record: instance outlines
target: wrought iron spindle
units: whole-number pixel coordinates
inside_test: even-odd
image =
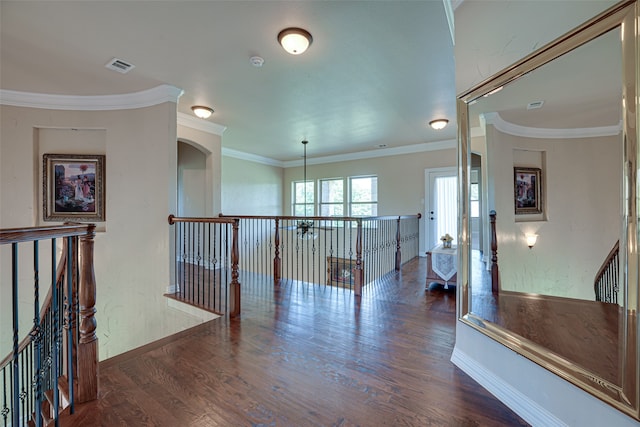
[[[52,362],[52,380],[54,416],[57,427],[58,421],[59,395],[58,383],[59,373],[59,354],[60,348],[59,315],[59,296],[58,287],[56,281],[56,239],[52,238],[51,257],[51,265],[52,269],[51,273],[52,281],[51,285],[52,293],[52,306],[53,310],[52,314],[53,318],[53,329],[52,333],[53,337]]]
[[[19,425],[20,416],[20,412],[17,406],[19,389],[19,378],[17,374],[18,370],[18,338],[19,334],[18,299],[18,244],[14,242],[12,245],[12,298],[13,320],[13,351],[12,368],[13,376],[12,381],[13,388],[11,398],[12,423],[15,427]]]

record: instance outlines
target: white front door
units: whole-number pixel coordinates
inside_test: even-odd
[[[425,200],[425,211],[426,248],[428,250],[441,243],[440,238],[446,234],[448,234],[454,238],[453,244],[457,244],[458,206],[457,189],[458,191],[457,172],[455,167],[447,168],[425,169],[425,187],[426,191]]]

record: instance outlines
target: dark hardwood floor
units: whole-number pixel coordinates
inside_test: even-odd
[[[450,362],[455,339],[455,288],[447,290],[437,287],[425,290],[426,263],[424,258],[416,258],[405,265],[400,273],[365,289],[361,298],[354,297],[350,290],[298,283],[285,283],[274,287],[269,278],[242,276],[242,319],[219,318],[158,342],[100,363],[100,399],[76,408],[76,414],[64,419],[62,426],[449,426],[520,426],[526,423]]]

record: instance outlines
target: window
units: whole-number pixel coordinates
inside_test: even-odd
[[[349,178],[349,192],[350,216],[377,216],[377,176],[366,176],[364,177],[353,177]]]
[[[314,181],[306,181],[306,187],[304,181],[294,181],[292,184],[292,191],[293,195],[292,200],[292,214],[295,216],[314,216],[314,198],[315,190]]]
[[[320,180],[320,197],[319,216],[344,216],[344,178],[335,178],[333,179],[324,179]]]
[[[472,218],[478,218],[480,215],[479,187],[478,176],[478,170],[472,170],[470,177],[470,212]]]
[[[360,217],[377,216],[377,176],[363,176],[362,177],[336,178],[326,178],[318,180],[318,203],[317,216],[333,216],[342,217],[347,216]],[[292,186],[292,216],[315,216],[315,183],[311,181],[306,181],[306,206],[305,202],[305,186],[303,181],[293,181]]]

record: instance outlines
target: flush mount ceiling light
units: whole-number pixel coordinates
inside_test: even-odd
[[[191,108],[195,115],[200,118],[205,119],[209,118],[212,114],[214,111],[212,108],[204,106],[192,106]]]
[[[440,130],[447,126],[448,122],[448,120],[446,119],[437,119],[429,122],[429,124],[432,128],[436,130]]]
[[[294,55],[298,55],[305,52],[312,42],[312,37],[310,33],[304,29],[291,27],[283,30],[278,34],[278,41],[287,52]]]

